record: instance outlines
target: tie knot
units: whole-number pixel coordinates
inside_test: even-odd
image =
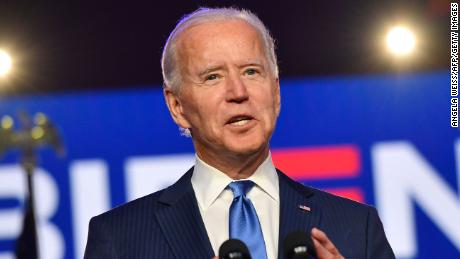
[[[250,180],[243,180],[241,181],[236,181],[232,182],[228,185],[231,189],[235,198],[242,196],[245,196],[251,189],[254,185],[254,184],[255,183]]]

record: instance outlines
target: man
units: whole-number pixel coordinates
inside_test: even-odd
[[[278,72],[273,40],[262,22],[254,15],[248,11],[224,8],[220,9],[200,9],[184,18],[172,32],[165,46],[162,61],[165,99],[173,119],[186,133],[191,135],[196,153],[196,164],[177,183],[163,190],[126,204],[96,217],[91,220],[85,258],[210,258],[216,255],[221,244],[230,237],[243,240],[248,246],[253,258],[283,258],[283,244],[285,236],[292,231],[303,230],[312,237],[318,258],[395,258],[387,241],[380,221],[374,208],[341,198],[298,184],[273,167],[269,150],[269,140],[273,132],[280,109],[280,94]]]

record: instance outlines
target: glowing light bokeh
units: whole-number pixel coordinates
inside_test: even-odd
[[[12,65],[12,60],[10,56],[7,52],[0,50],[0,77],[4,76],[10,72]]]
[[[413,32],[407,28],[400,26],[398,26],[391,29],[388,33],[386,39],[387,46],[391,53],[396,55],[403,56],[409,54],[414,50],[415,44],[415,37]]]

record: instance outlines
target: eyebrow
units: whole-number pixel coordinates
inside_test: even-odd
[[[237,67],[241,68],[253,66],[260,67],[264,68],[263,67],[263,63],[258,60],[251,60]]]

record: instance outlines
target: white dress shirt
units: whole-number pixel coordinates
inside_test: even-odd
[[[222,243],[229,239],[229,211],[233,198],[233,193],[227,186],[233,180],[224,173],[205,163],[197,155],[194,170],[191,181],[199,207],[202,218],[215,255],[218,255],[218,251]],[[267,251],[268,259],[276,259],[278,254],[279,216],[280,209],[278,176],[270,155],[265,160],[247,180],[252,180],[255,184],[253,188],[245,195],[250,199],[254,206],[259,219]]]

